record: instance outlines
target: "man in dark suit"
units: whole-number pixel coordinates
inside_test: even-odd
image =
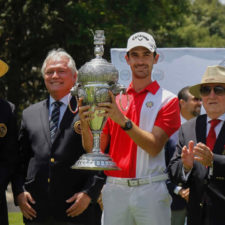
[[[172,198],[171,211],[171,225],[184,225],[186,219],[187,211],[186,207],[189,195],[189,188],[184,188],[173,183],[168,178],[167,183],[167,187]],[[194,97],[189,91],[189,86],[187,86],[183,88],[178,92],[178,96],[180,109],[181,124],[182,124],[195,117],[199,115],[200,115],[201,107],[201,103],[202,105],[201,99],[199,98]],[[169,163],[175,151],[177,142],[178,140],[178,131],[176,131],[169,139],[166,144],[165,147],[165,153],[166,165],[168,166]]]
[[[77,70],[74,61],[70,55],[61,49],[50,51],[41,68],[46,87],[50,95],[48,99],[32,105],[23,111],[19,140],[21,164],[21,175],[17,177],[17,190],[14,190],[17,196],[17,201],[23,214],[25,225],[29,224],[34,225],[38,224],[43,225],[85,225],[96,224],[94,220],[99,218],[94,218],[95,203],[100,193],[104,181],[101,177],[97,176],[95,172],[74,170],[70,168],[79,158],[84,152],[81,141],[79,116],[77,112],[72,113],[67,105],[70,98],[71,108],[75,109],[77,104],[75,99],[70,97],[70,90],[76,81],[77,75]]]
[[[13,173],[15,165],[15,162],[17,158],[17,131],[16,120],[15,116],[13,112],[12,104],[0,98],[0,225],[8,225],[8,220],[7,205],[5,191]],[[8,70],[7,64],[0,60],[0,77],[4,75]]]
[[[190,93],[198,98],[201,97],[207,115],[201,115],[196,118],[190,120],[186,123],[182,125],[179,131],[179,139],[175,154],[170,163],[169,168],[169,174],[174,183],[190,187],[190,192],[188,206],[188,225],[194,225],[198,224],[205,225],[223,225],[225,220],[225,215],[224,211],[225,205],[225,126],[224,122],[225,118],[225,67],[219,66],[209,66],[203,76],[201,83],[190,87]]]

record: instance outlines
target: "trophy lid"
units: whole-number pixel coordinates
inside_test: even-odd
[[[110,85],[118,82],[119,75],[117,70],[112,64],[108,62],[104,59],[102,57],[104,53],[104,49],[103,44],[104,46],[105,42],[104,30],[97,30],[95,31],[94,40],[95,47],[94,51],[96,58],[93,59],[89,62],[85,63],[78,71],[78,83],[82,84],[89,83],[106,83],[110,84]]]

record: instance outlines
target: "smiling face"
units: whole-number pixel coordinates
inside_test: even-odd
[[[205,96],[201,95],[202,99],[203,105],[208,115],[211,119],[215,119],[219,117],[221,115],[225,113],[225,94],[221,95],[216,95],[213,89],[212,89],[209,95]],[[215,87],[218,86],[218,84],[207,84],[207,86],[211,87]],[[220,87],[221,86],[225,88],[225,84],[219,84]],[[204,86],[203,84],[202,86]]]
[[[126,60],[132,71],[133,80],[134,79],[146,79],[151,80],[151,73],[153,68],[153,64],[156,64],[158,59],[158,55],[157,54],[154,58],[154,54],[144,47],[135,47],[129,51],[129,55],[130,56],[126,55]]]
[[[48,90],[50,94],[55,100],[59,100],[69,93],[71,88],[75,84],[76,80],[76,73],[73,74],[71,70],[68,66],[69,59],[65,56],[61,56],[61,57],[55,59],[51,59],[51,58],[47,61],[46,66],[44,72],[44,79],[46,87]]]

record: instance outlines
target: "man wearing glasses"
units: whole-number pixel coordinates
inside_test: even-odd
[[[190,93],[196,97],[202,99],[203,105],[207,113],[196,118],[195,118],[182,125],[179,131],[179,139],[175,154],[170,163],[169,168],[170,177],[174,183],[188,187],[190,187],[190,192],[188,206],[188,225],[193,225],[197,224],[206,225],[220,225],[224,224],[225,218],[224,207],[225,209],[225,127],[224,123],[225,117],[225,67],[221,66],[209,66],[202,78],[201,83],[190,87]]]

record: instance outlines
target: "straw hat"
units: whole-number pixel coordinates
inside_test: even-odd
[[[218,83],[222,83],[225,84],[225,67],[223,66],[216,65],[214,66],[208,66],[205,73],[204,74],[202,78],[201,83],[190,87],[189,90],[189,92],[193,95],[198,98],[200,98],[200,88],[202,84]]]
[[[0,77],[4,75],[8,70],[8,65],[6,63],[1,60],[0,61]]]

